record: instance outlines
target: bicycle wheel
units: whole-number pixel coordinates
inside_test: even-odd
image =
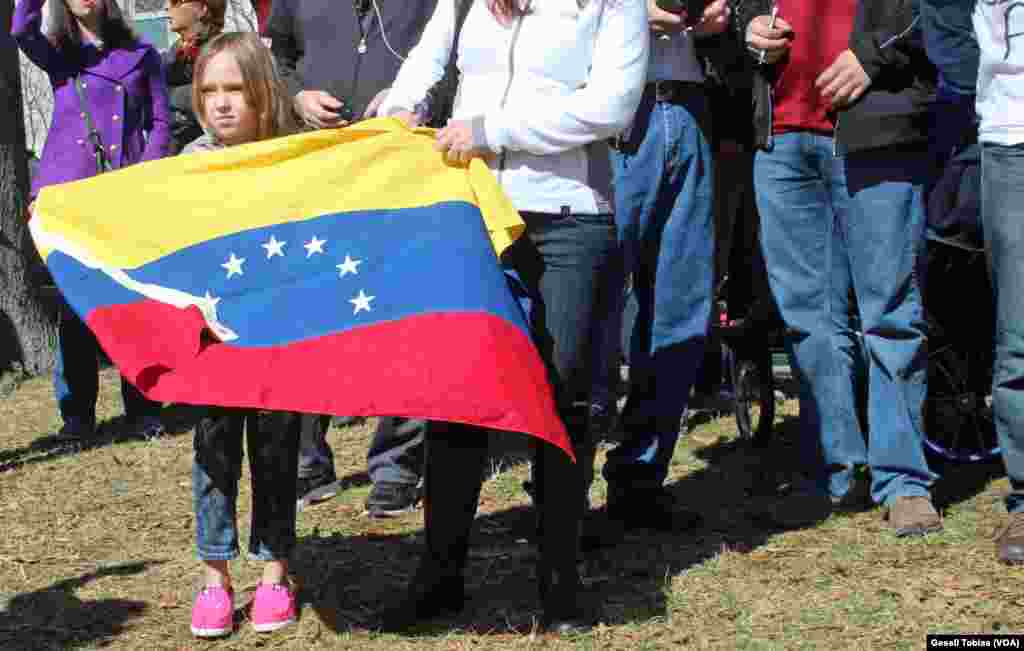
[[[956,350],[950,345],[943,345],[929,354],[929,388],[925,408],[925,444],[928,449],[949,460],[968,463],[988,460],[1000,455],[988,393],[991,385],[991,361],[985,354]]]

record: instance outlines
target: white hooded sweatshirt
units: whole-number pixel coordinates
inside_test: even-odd
[[[489,163],[517,210],[531,212],[597,214],[611,211],[611,177],[606,140],[619,134],[630,124],[641,97],[647,73],[649,38],[645,0],[533,0],[527,14],[504,26],[492,15],[483,0],[474,1],[459,38],[458,59],[460,86],[452,117],[474,120],[476,139],[497,155]],[[398,110],[411,110],[443,75],[455,31],[455,0],[440,0],[417,46],[410,52],[378,114],[386,116]]]

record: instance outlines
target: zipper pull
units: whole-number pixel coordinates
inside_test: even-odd
[[[361,55],[367,53],[367,47],[366,38],[364,35],[361,39],[357,48],[357,52]]]

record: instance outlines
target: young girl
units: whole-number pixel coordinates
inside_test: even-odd
[[[53,117],[37,172],[32,182],[31,200],[46,186],[87,178],[106,171],[165,156],[169,142],[167,94],[158,53],[133,35],[114,0],[50,0],[46,34],[41,30],[44,0],[20,0],[15,9],[10,32],[26,56],[48,74],[54,95]],[[73,439],[89,438],[95,431],[98,388],[98,345],[92,334],[75,313],[62,301],[60,311],[57,358],[54,386],[63,425],[57,436]],[[138,390],[122,378],[122,392],[127,418],[134,434],[149,437],[159,435],[163,429],[158,417],[160,405],[146,400]]]
[[[251,619],[257,632],[273,631],[296,621],[297,612],[294,595],[287,582],[287,561],[295,544],[297,453],[302,415],[294,413],[212,407],[196,428],[194,445],[193,490],[198,555],[205,568],[204,587],[197,596],[192,613],[191,630],[198,637],[216,637],[232,632],[233,596],[228,562],[238,556],[236,508],[242,456],[242,437],[245,430],[253,488],[249,556],[266,564],[252,604]],[[207,133],[187,146],[183,153],[211,150],[281,136],[295,131],[292,116],[269,50],[252,33],[227,33],[210,40],[195,63],[192,98],[194,111]]]

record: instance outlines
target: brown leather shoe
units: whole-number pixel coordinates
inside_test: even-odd
[[[941,517],[933,506],[930,496],[901,496],[895,498],[888,509],[887,518],[890,526],[897,537],[914,536],[921,536],[929,533],[941,531],[943,527]]]
[[[998,558],[1005,563],[1012,564],[1019,564],[1024,563],[1024,513],[1011,513],[1008,517],[1006,523],[996,534],[994,539],[998,549]]]

